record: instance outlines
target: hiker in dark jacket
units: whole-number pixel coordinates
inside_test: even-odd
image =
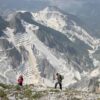
[[[55,88],[56,90],[58,83],[60,88],[62,91],[62,76],[58,73],[56,73],[57,78],[57,82],[55,84]]]
[[[21,86],[23,85],[23,76],[21,74],[18,79],[18,85]]]

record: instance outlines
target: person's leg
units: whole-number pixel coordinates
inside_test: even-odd
[[[58,82],[56,82],[55,85],[55,90],[57,88]]]
[[[62,90],[62,84],[63,83],[59,82],[60,89]]]
[[[19,83],[20,86],[22,86],[22,83]]]

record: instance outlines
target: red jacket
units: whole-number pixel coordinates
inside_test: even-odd
[[[18,84],[22,84],[23,82],[23,77],[19,77],[18,80]]]

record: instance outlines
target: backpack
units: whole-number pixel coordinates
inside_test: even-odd
[[[61,80],[65,79],[64,78],[64,76],[62,75],[60,75]]]
[[[65,76],[61,75],[62,80],[65,78],[63,77]]]

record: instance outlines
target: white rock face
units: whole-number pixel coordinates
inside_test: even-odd
[[[54,77],[55,79],[55,73],[57,72],[61,73],[64,77],[63,84],[64,87],[82,80],[82,77],[85,76],[89,75],[91,78],[94,75],[98,76],[99,71],[97,70],[95,75],[95,73],[94,66],[90,63],[90,59],[94,60],[94,65],[97,65],[95,58],[93,58],[92,54],[97,50],[98,50],[100,44],[99,39],[95,39],[87,33],[87,31],[80,26],[73,19],[69,18],[71,16],[62,13],[57,9],[51,8],[47,8],[42,11],[40,11],[36,13],[25,12],[25,11],[20,12],[20,11],[16,12],[16,14],[12,14],[8,17],[7,21],[12,25],[7,27],[2,31],[6,34],[7,37],[2,36],[0,39],[0,82],[6,83],[10,83],[15,84],[18,77],[21,73],[24,77],[24,84],[41,84],[47,86],[51,86],[53,87],[55,82]],[[78,39],[82,43],[87,46],[92,47],[90,51],[86,47],[86,50],[81,46],[78,47],[75,43]],[[82,49],[83,50],[81,54],[76,50],[78,49]],[[92,73],[91,70],[91,66],[94,71]],[[56,37],[60,37],[57,40]],[[88,61],[90,64],[90,66],[88,65]],[[90,58],[87,57],[89,56]]]
[[[93,77],[98,77],[100,74],[100,68],[97,68],[91,72],[90,76]]]
[[[34,19],[40,23],[44,25],[52,28],[64,34],[68,37],[69,37],[70,41],[71,39],[72,41],[77,39],[77,38],[83,41],[87,44],[94,48],[96,46],[99,44],[100,44],[99,40],[95,39],[87,33],[87,31],[76,23],[76,22],[72,20],[74,19],[69,18],[72,16],[65,14],[64,14],[56,8],[56,9],[54,8],[50,9],[52,8],[49,7],[45,8],[46,9],[40,11],[36,13],[32,13]]]

